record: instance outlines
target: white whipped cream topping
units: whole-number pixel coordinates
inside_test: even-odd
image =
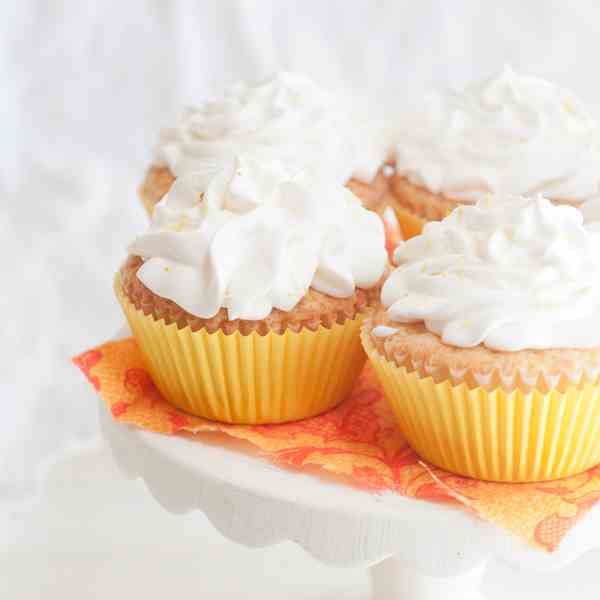
[[[592,225],[597,229],[600,228],[600,198],[595,198],[587,201],[580,207],[585,223]]]
[[[381,338],[388,337],[400,331],[396,328],[384,326],[377,326],[373,328],[371,333],[376,337]]]
[[[243,184],[241,193],[230,184],[223,186],[221,181],[213,181],[204,194],[204,176],[192,174],[177,179],[167,196],[157,204],[149,230],[134,241],[129,250],[145,259],[136,276],[153,292],[176,303],[190,313],[202,318],[212,318],[222,306],[228,309],[228,318],[256,320],[267,317],[273,308],[291,311],[311,287],[334,297],[351,297],[356,287],[367,288],[374,286],[382,276],[387,263],[383,225],[377,215],[363,208],[359,200],[346,188],[338,184],[313,181],[306,177],[297,177],[280,184],[258,207],[248,200]],[[255,180],[260,177],[247,165],[246,180]]]
[[[303,171],[332,178],[343,184],[353,176],[370,182],[389,153],[390,143],[382,123],[369,122],[361,112],[350,106],[347,98],[333,94],[321,88],[308,77],[298,74],[283,72],[258,83],[240,82],[227,89],[221,98],[206,101],[199,106],[185,109],[175,128],[163,131],[155,153],[155,163],[167,166],[177,177],[191,172],[202,173],[207,184],[215,174],[228,167],[233,158],[241,154],[254,157],[265,165],[279,161],[291,174]]]
[[[382,300],[392,321],[403,323],[423,322],[428,330],[439,335],[446,344],[462,347],[471,347],[483,344],[492,349],[508,351],[554,348],[587,348],[600,346],[600,232],[584,224],[581,212],[575,207],[554,205],[543,197],[529,198],[511,196],[496,198],[490,196],[481,200],[476,206],[460,206],[442,221],[427,223],[422,234],[400,245],[394,254],[398,265],[382,288]]]
[[[443,92],[431,94],[403,126],[402,141],[397,147],[397,171],[415,184],[436,192],[467,201],[475,199],[481,192],[530,195],[541,194],[555,201],[580,201],[599,195],[600,169],[600,132],[598,124],[570,92],[538,78],[518,75],[506,67],[500,75],[467,88],[462,92]]]

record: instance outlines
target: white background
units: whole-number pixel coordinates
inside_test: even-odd
[[[125,1],[67,2],[6,0],[0,4],[0,308],[4,317],[0,335],[0,502],[8,521],[4,559],[0,563],[0,598],[54,598],[69,588],[67,572],[51,562],[79,553],[95,569],[112,555],[109,545],[119,539],[120,560],[125,561],[130,548],[115,532],[126,531],[132,536],[148,531],[147,519],[156,518],[158,544],[168,518],[149,506],[147,514],[129,509],[111,511],[124,483],[113,482],[102,451],[85,462],[87,483],[82,487],[78,468],[57,468],[63,502],[90,487],[98,493],[81,497],[91,512],[76,512],[69,521],[44,494],[35,501],[40,464],[61,450],[93,443],[98,432],[95,412],[86,386],[68,362],[70,356],[111,336],[122,321],[111,291],[111,278],[124,256],[127,243],[146,221],[135,195],[159,128],[170,123],[181,106],[218,91],[227,83],[240,78],[259,78],[282,68],[304,71],[328,87],[346,87],[371,94],[374,110],[398,111],[400,104],[432,84],[459,85],[491,74],[508,62],[517,70],[546,77],[571,89],[600,117],[600,84],[598,80],[600,5],[592,0],[569,3],[562,1],[329,1],[322,0],[238,2],[227,0],[208,2]],[[303,569],[324,586],[352,590],[351,576],[323,568],[289,550],[289,577],[310,588],[297,569]],[[47,595],[35,594],[30,587],[53,572],[58,581]],[[235,585],[228,577],[218,584],[218,569],[210,572],[216,590]],[[76,519],[87,520],[96,514],[99,529],[82,528]],[[103,491],[111,518],[97,517],[102,495]],[[129,502],[145,506],[141,490],[130,491]],[[232,551],[243,563],[248,552],[226,546],[223,557]],[[170,584],[176,587],[176,580],[189,582],[190,574],[174,573]],[[209,544],[224,544],[214,532],[204,532]],[[73,539],[56,534],[71,522]],[[358,578],[358,595],[367,593],[365,580]],[[24,571],[29,560],[39,578]],[[267,591],[272,582],[265,579],[258,583]],[[2,593],[2,581],[9,581],[8,595]]]

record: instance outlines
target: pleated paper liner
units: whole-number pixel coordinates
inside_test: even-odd
[[[407,240],[420,234],[427,221],[421,217],[408,211],[408,210],[395,204],[393,208],[401,228],[403,239]]]
[[[499,387],[489,392],[481,387],[471,389],[464,383],[456,385],[449,381],[436,382],[431,378],[397,365],[381,356],[372,344],[367,333],[363,331],[362,338],[364,346],[404,435],[411,446],[422,458],[445,470],[477,479],[500,482],[538,482],[559,479],[578,474],[600,463],[600,386],[591,384],[573,385],[562,391],[554,390],[544,393],[536,389],[526,392],[517,389],[508,392]]]
[[[174,323],[168,325],[137,309],[124,295],[117,276],[115,290],[153,380],[163,396],[173,405],[191,414],[218,421],[239,424],[259,424],[288,422],[315,416],[336,406],[349,394],[366,360],[360,339],[361,316],[327,328],[321,326],[316,332],[305,329],[297,333],[289,330],[282,334],[272,333],[262,336],[255,332],[245,336],[237,332],[226,336],[221,330],[211,334],[205,330],[193,331],[188,327],[181,329]]]

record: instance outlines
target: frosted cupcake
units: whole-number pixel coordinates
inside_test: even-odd
[[[443,219],[455,206],[474,203],[482,193],[533,195],[540,193],[555,203],[577,205],[599,195],[600,171],[600,137],[598,124],[570,92],[541,79],[516,74],[508,67],[499,75],[462,91],[431,94],[423,103],[423,107],[402,129],[401,140],[396,149],[396,175],[391,183],[392,199],[405,236],[409,237],[419,232],[426,221]]]
[[[569,206],[556,206],[544,198],[500,197],[457,208],[445,220],[426,224],[422,234],[402,244],[395,253],[398,268],[391,273],[382,290],[382,307],[364,322],[363,342],[410,445],[428,461],[447,470],[480,479],[516,482],[550,480],[582,472],[600,461],[600,232],[584,224],[579,210]]]
[[[149,214],[171,186],[175,178],[191,172],[203,174],[205,187],[216,173],[225,170],[232,181],[232,191],[251,201],[270,192],[276,184],[301,171],[323,176],[349,186],[367,208],[382,213],[388,182],[382,166],[390,153],[390,144],[381,126],[366,120],[362,113],[349,105],[346,98],[326,91],[304,75],[284,72],[261,82],[240,82],[227,89],[222,97],[210,100],[184,111],[175,127],[162,132],[153,162],[140,189],[141,198]],[[244,157],[267,166],[268,175],[252,179]]]
[[[365,311],[376,304],[387,261],[383,226],[378,216],[362,207],[359,200],[344,186],[298,179],[282,183],[256,208],[233,200],[228,188],[216,181],[204,192],[202,176],[189,175],[178,178],[166,197],[156,205],[150,229],[131,244],[129,256],[116,280],[116,292],[154,381],[166,399],[181,409],[206,418],[233,423],[274,423],[306,418],[332,408],[347,396],[366,359],[360,343],[359,328]]]

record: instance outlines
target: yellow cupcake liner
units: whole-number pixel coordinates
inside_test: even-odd
[[[262,336],[255,332],[245,336],[236,331],[228,336],[221,331],[210,333],[204,330],[194,332],[188,327],[179,329],[175,323],[166,325],[164,320],[155,320],[152,315],[145,315],[126,298],[117,277],[115,291],[155,384],[167,401],[186,412],[212,420],[238,424],[262,424],[294,421],[317,415],[336,406],[349,394],[366,361],[360,338],[361,316],[327,328],[321,326],[316,332],[305,329],[297,333],[289,330],[282,334],[272,333]]]
[[[465,383],[457,385],[447,381],[435,383],[431,377],[423,377],[382,357],[370,341],[368,333],[363,330],[362,341],[407,442],[425,460],[447,471],[482,480],[504,482],[538,482],[563,478],[580,473],[600,463],[600,386],[588,383],[581,386],[570,386],[564,391],[553,390],[544,394],[536,389],[525,393],[518,389],[508,392],[499,387],[490,392],[480,387],[471,390]]]
[[[427,220],[401,207],[394,203],[393,208],[401,228],[403,239],[407,240],[420,234],[424,226],[427,222]]]

